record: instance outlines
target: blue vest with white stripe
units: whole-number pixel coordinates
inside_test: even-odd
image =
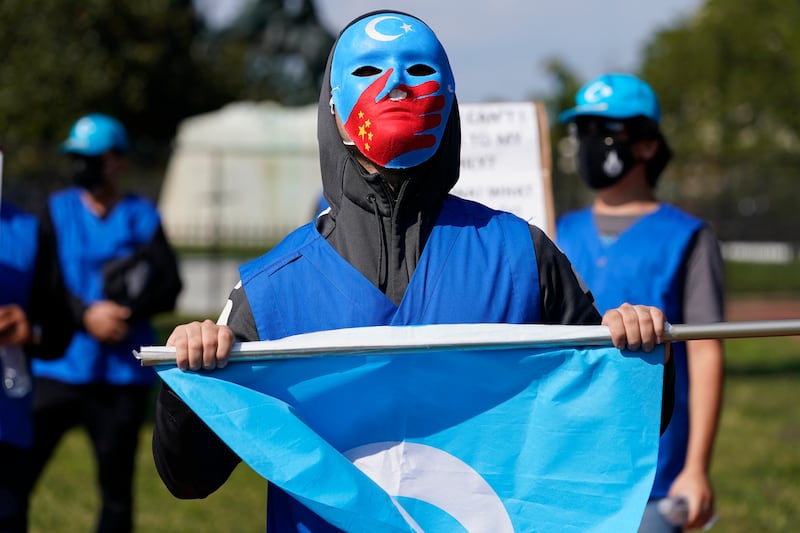
[[[33,281],[38,241],[38,222],[34,216],[19,211],[6,202],[0,206],[0,305],[17,304],[27,311]],[[20,447],[29,447],[32,440],[32,428],[31,411],[33,395],[30,393],[20,398],[8,398],[0,386],[0,441]]]
[[[462,323],[537,323],[540,319],[540,302],[538,269],[528,223],[512,215],[495,211],[476,203],[449,196],[427,242],[399,307],[338,254],[310,224],[298,229],[270,252],[240,268],[241,277],[261,340],[272,339],[314,331],[363,326]],[[279,489],[270,484],[269,495],[268,531],[337,531]]]
[[[557,228],[558,244],[591,290],[602,313],[623,303],[644,304],[658,307],[663,310],[670,323],[683,323],[683,292],[686,258],[692,239],[703,223],[698,219],[666,204],[662,204],[658,210],[641,218],[610,243],[604,242],[597,229],[590,208],[560,217]],[[660,442],[657,472],[651,498],[665,497],[671,484],[684,465],[687,447],[689,419],[688,406],[688,376],[685,343],[672,343],[672,351],[676,372],[675,401],[672,419]]]

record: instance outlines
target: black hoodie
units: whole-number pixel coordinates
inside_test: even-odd
[[[324,195],[331,207],[330,212],[317,220],[317,227],[334,249],[391,299],[396,305],[400,302],[445,198],[459,177],[461,135],[458,103],[454,100],[438,150],[432,157],[417,167],[400,170],[385,170],[387,177],[380,173],[370,174],[356,161],[354,147],[343,145],[330,107],[331,91],[329,80],[333,50],[328,59],[318,109],[318,135],[321,171]],[[350,23],[348,27],[363,18],[376,13],[368,13]],[[397,183],[394,191],[387,185],[387,181]]]
[[[328,59],[318,107],[318,135],[323,191],[331,209],[315,221],[317,229],[338,253],[398,305],[403,296],[445,199],[458,179],[460,162],[460,122],[457,103],[455,99],[438,151],[428,160],[415,168],[399,170],[383,170],[374,174],[367,172],[358,162],[352,148],[342,143],[330,105],[331,97],[329,85],[332,51]],[[172,494],[184,498],[205,497],[223,484],[239,460],[166,386],[158,399],[153,441],[153,453],[159,473]],[[531,226],[530,230],[539,271],[542,322],[557,324],[599,324],[601,318],[589,293],[575,275],[568,260],[539,228]],[[260,340],[245,292],[240,285],[231,294],[230,312],[226,322],[234,332],[237,341]],[[374,12],[352,21],[350,25]],[[393,191],[389,182],[397,184]]]

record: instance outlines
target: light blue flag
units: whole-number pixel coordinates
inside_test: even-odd
[[[351,532],[402,531],[493,533],[546,531],[636,531],[653,482],[659,437],[664,351],[660,348],[648,354],[621,352],[613,348],[513,347],[498,345],[461,349],[451,346],[422,351],[393,349],[380,353],[343,355],[338,348],[326,356],[231,362],[225,369],[206,372],[183,372],[172,366],[157,366],[160,376],[250,467],[334,525]]]

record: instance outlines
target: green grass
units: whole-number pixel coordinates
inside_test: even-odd
[[[719,520],[713,531],[721,533],[790,531],[800,520],[800,404],[795,398],[800,386],[800,337],[726,340],[727,374],[723,414],[713,462],[712,476],[716,491]],[[173,498],[162,485],[155,471],[150,453],[150,430],[148,426],[141,434],[136,476],[136,532],[264,532],[265,484],[247,466],[240,465],[225,486],[206,500],[183,501]],[[77,430],[68,434],[44,474],[33,496],[31,511],[31,533],[92,531],[98,503],[93,466],[85,434]]]
[[[222,488],[205,500],[178,500],[171,495],[161,482],[154,467],[150,445],[151,429],[149,425],[141,432],[137,460],[135,484],[135,531],[188,533],[217,532],[263,532],[265,528],[265,509],[266,483],[245,465],[240,465]],[[33,495],[30,512],[30,533],[68,533],[93,531],[99,506],[99,497],[88,439],[82,430],[72,430],[63,440],[40,480]]]
[[[800,387],[800,337],[726,340],[726,384],[724,405],[712,470],[712,476],[716,491],[720,520],[714,530],[722,532],[778,532],[794,530],[800,518],[800,407],[795,397]]]
[[[791,263],[779,264],[765,264],[734,262],[727,262],[725,266],[726,272],[726,289],[729,294],[734,295],[759,293],[763,294],[770,293],[786,293],[800,294],[800,262],[796,261]]]

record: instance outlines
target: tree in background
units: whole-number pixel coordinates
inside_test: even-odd
[[[569,134],[567,126],[558,122],[558,115],[560,111],[573,107],[575,95],[582,83],[577,74],[567,65],[556,58],[552,58],[545,65],[546,72],[553,80],[556,88],[552,95],[543,99],[548,112],[548,121],[550,126],[553,154],[552,182],[554,207],[557,214],[588,204],[591,200],[591,194],[583,184],[578,172],[576,156],[577,150],[577,142]]]
[[[115,116],[125,124],[132,138],[137,190],[155,196],[178,124],[186,117],[216,109],[231,101],[247,98],[271,99],[292,104],[315,102],[328,48],[333,38],[321,29],[312,4],[307,1],[253,2],[239,20],[237,32],[213,31],[204,25],[190,0],[84,0],[80,2],[31,2],[24,0],[3,0],[0,4],[0,48],[4,56],[0,64],[0,121],[5,152],[6,181],[23,205],[31,205],[30,197],[41,197],[41,191],[56,186],[52,175],[63,175],[63,159],[56,148],[76,118],[94,110]],[[321,59],[318,49],[327,47]],[[231,46],[219,44],[228,39]]]
[[[230,51],[226,55],[230,57],[231,51],[238,48],[243,67],[243,95],[248,99],[277,101],[287,105],[300,105],[316,102],[328,54],[335,38],[321,25],[312,0],[255,0],[245,5],[241,14],[228,29],[220,32],[214,40]]]
[[[796,29],[800,24],[800,3],[775,0],[748,0],[736,2],[709,0],[697,15],[657,34],[645,50],[641,72],[660,96],[664,112],[663,127],[677,155],[663,184],[674,188],[668,192],[690,208],[706,213],[723,239],[797,240],[796,232],[800,222],[795,203],[797,174],[800,169],[800,110],[797,105],[800,92],[800,34]]]
[[[42,172],[42,161],[51,161],[55,144],[63,138],[76,118],[90,111],[102,111],[119,118],[129,129],[139,150],[158,151],[159,146],[168,144],[178,121],[200,109],[207,109],[220,104],[225,96],[214,79],[192,58],[192,44],[200,26],[190,0],[114,1],[89,0],[82,2],[29,2],[22,0],[4,0],[0,5],[0,18],[3,22],[0,43],[4,58],[0,65],[0,121],[3,125],[3,141],[9,151],[7,162],[10,177]]]

